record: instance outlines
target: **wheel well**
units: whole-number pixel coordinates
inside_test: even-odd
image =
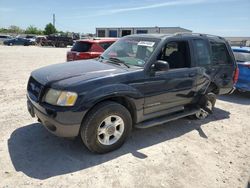
[[[219,88],[215,83],[211,82],[209,86],[207,91],[209,92],[207,93],[212,92],[217,95],[219,94]]]
[[[99,101],[92,106],[88,111],[84,117],[82,121],[82,123],[87,116],[90,111],[97,105],[103,102],[108,101],[112,101],[118,103],[122,105],[130,112],[132,119],[133,123],[136,122],[136,110],[134,105],[133,102],[126,97],[110,97]]]

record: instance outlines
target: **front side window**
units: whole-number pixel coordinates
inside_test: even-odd
[[[120,39],[109,48],[102,54],[102,58],[108,60],[111,58],[116,58],[122,61],[128,65],[143,67],[145,64],[149,59],[153,53],[158,44],[160,40],[161,39],[144,38],[128,37],[126,38],[122,38]]]
[[[186,68],[190,67],[190,55],[189,51],[190,51],[188,42],[186,41],[174,41],[166,44],[159,56],[158,59],[158,60],[162,60],[168,62],[170,69],[182,68]]]
[[[196,39],[193,41],[195,54],[197,59],[197,63],[200,65],[207,65],[211,64],[210,56],[208,46],[206,42],[207,41],[205,41],[201,39]]]
[[[215,64],[226,64],[230,63],[230,58],[225,44],[224,43],[214,42],[210,42],[211,50],[212,55],[211,53],[212,62]]]

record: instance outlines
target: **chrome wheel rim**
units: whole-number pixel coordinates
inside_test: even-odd
[[[114,144],[120,139],[123,134],[124,130],[124,122],[122,118],[116,115],[112,115],[107,117],[99,124],[97,131],[97,137],[99,142],[104,145],[110,145]]]
[[[205,119],[209,114],[210,113],[206,111],[202,108],[200,108],[200,111],[195,114],[198,119]],[[207,101],[206,108],[210,110],[211,111],[212,111],[213,105],[211,101]]]

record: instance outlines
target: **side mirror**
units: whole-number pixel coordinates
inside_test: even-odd
[[[159,60],[157,61],[152,65],[152,69],[154,72],[163,71],[168,71],[169,69],[169,63],[167,61]]]

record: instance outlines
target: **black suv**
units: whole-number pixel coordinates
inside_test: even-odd
[[[28,109],[32,117],[37,116],[39,121],[53,134],[63,137],[75,137],[79,135],[86,146],[93,152],[102,153],[108,152],[118,148],[123,144],[133,127],[140,128],[146,128],[165,123],[169,121],[188,116],[192,116],[201,119],[206,118],[213,110],[217,95],[230,93],[237,78],[237,67],[230,47],[226,41],[221,37],[199,34],[177,34],[173,35],[145,34],[127,36],[120,39],[104,52],[100,58],[53,65],[33,71],[28,83]]]

